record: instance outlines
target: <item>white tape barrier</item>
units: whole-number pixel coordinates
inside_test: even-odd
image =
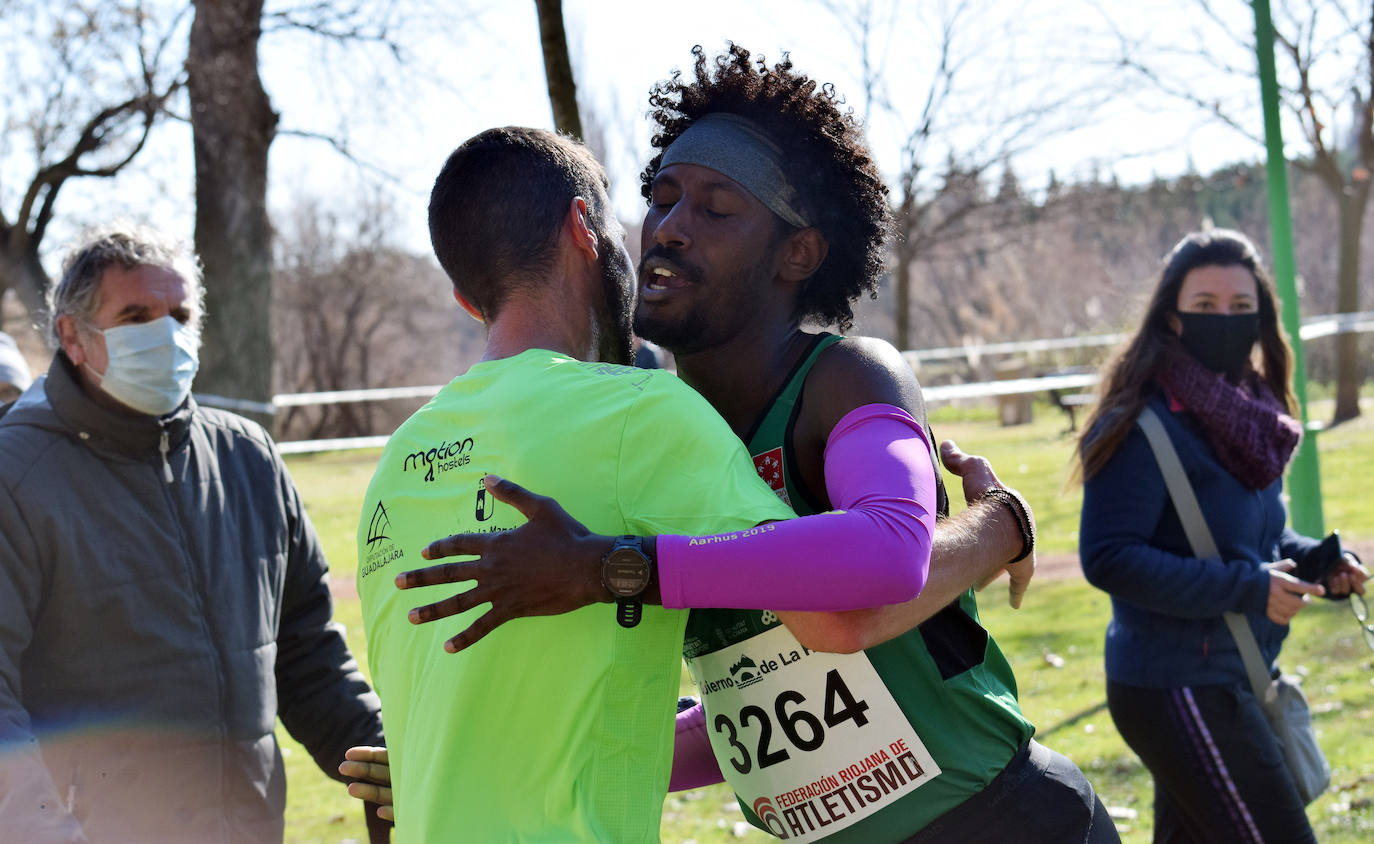
[[[1055,375],[1032,378],[1010,379],[1000,381],[938,386],[922,387],[922,394],[928,404],[961,399],[1020,394],[1053,390],[1078,390],[1095,385],[1100,380],[1097,373]]]
[[[278,442],[278,450],[283,454],[291,454],[343,450],[351,450],[375,448],[382,448],[390,437],[388,435],[373,436]]]
[[[198,404],[228,410],[238,413],[250,413],[272,415],[276,413],[275,404],[225,397],[213,394],[196,392],[192,394]]]
[[[963,358],[974,360],[986,355],[996,355],[1041,352],[1102,346],[1113,346],[1124,340],[1124,334],[1112,334],[979,344],[906,351],[902,352],[908,363]]]
[[[197,393],[194,398],[201,404],[235,411],[272,415],[284,407],[433,397],[444,385],[362,389],[277,395],[268,403]],[[916,370],[923,361],[964,358],[974,361],[982,356],[1041,352],[1117,345],[1125,338],[1121,333],[993,343],[903,351],[903,356]],[[923,394],[928,403],[1055,390],[1082,389],[1097,384],[1098,374],[1088,373],[952,385],[923,387]],[[1374,311],[1360,312],[1307,318],[1300,329],[1301,340],[1307,341],[1343,333],[1374,332]],[[383,436],[283,442],[278,445],[282,453],[291,453],[380,447],[388,439]]]
[[[194,393],[198,403],[239,412],[247,412],[271,415],[286,407],[322,405],[350,402],[361,402],[400,399],[429,398],[436,394],[444,385],[431,385],[393,388],[376,388],[275,395],[271,403],[229,398],[211,394]]]
[[[1021,354],[1116,345],[1123,341],[1127,335],[1116,333],[1073,337],[976,344],[907,351],[901,352],[909,363],[956,359],[975,361],[983,356],[994,355]],[[1311,317],[1305,320],[1300,329],[1300,338],[1305,341],[1343,333],[1358,333],[1374,331],[1374,310],[1356,313]]]
[[[928,405],[955,400],[1039,392],[1051,390],[1081,390],[1097,383],[1099,376],[1095,373],[1088,373],[1005,380],[1001,381],[926,387],[922,391]],[[278,442],[279,451],[284,454],[312,453],[316,452],[381,448],[386,444],[387,436],[358,437]]]
[[[1360,333],[1374,331],[1374,311],[1357,312],[1324,317],[1317,317],[1305,320],[1300,329],[1300,338],[1305,341],[1342,333]]]
[[[1097,373],[1074,375],[1050,376],[968,384],[923,387],[923,395],[928,403],[1063,389],[1080,389],[1093,386],[1100,380]],[[1313,318],[1300,327],[1300,336],[1303,342],[1342,333],[1358,333],[1374,331],[1374,311]],[[987,344],[979,348],[982,354],[1006,353],[1009,347],[1018,346],[1017,351],[1037,351],[1049,348],[1073,348],[1055,341],[1032,341],[1025,343]],[[1082,340],[1084,345],[1109,345],[1120,341],[1123,335],[1096,335],[1082,338],[1064,338]],[[942,356],[948,349],[937,349],[903,353],[910,356],[935,352]]]
[[[346,390],[324,392],[278,395],[273,397],[273,402],[277,408],[296,406],[307,406],[339,403],[421,398],[430,399],[445,385]]]

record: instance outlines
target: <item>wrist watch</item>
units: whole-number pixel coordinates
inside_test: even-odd
[[[603,585],[617,600],[617,620],[621,627],[632,628],[640,622],[642,613],[641,595],[649,585],[652,576],[653,560],[645,550],[643,536],[621,536],[615,540],[610,550],[603,556],[601,573]]]

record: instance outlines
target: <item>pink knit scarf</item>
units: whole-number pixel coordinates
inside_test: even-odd
[[[1258,373],[1248,368],[1237,384],[1206,368],[1184,350],[1171,350],[1168,362],[1156,378],[1169,395],[1197,418],[1221,465],[1248,488],[1258,490],[1267,487],[1280,477],[1301,439],[1302,431],[1300,423],[1288,415]]]

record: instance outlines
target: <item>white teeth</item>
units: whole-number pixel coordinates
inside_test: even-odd
[[[654,268],[653,273],[656,275],[668,277],[673,277],[674,273],[665,268],[659,267],[658,268]]]

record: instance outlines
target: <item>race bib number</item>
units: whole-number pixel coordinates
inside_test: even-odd
[[[883,809],[939,774],[939,769],[864,653],[836,654],[813,652],[805,648],[780,624],[743,641],[688,661],[701,694],[712,746],[719,765],[739,797],[777,838],[809,842],[827,836]]]

